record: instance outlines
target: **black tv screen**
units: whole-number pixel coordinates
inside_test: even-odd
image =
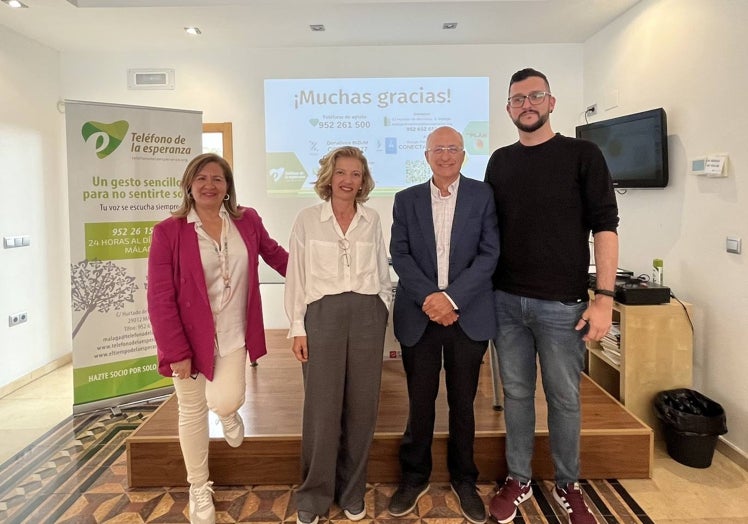
[[[668,160],[666,115],[664,109],[659,108],[647,111],[583,125],[576,126],[576,137],[590,141],[598,145],[606,160],[615,188],[659,188],[666,187],[668,183]]]

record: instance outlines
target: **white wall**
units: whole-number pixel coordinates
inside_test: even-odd
[[[60,96],[59,53],[30,40],[0,26],[0,175],[0,236],[30,235],[31,247],[4,249],[0,246],[0,314],[0,387],[25,376],[53,361],[63,357],[71,351],[71,334],[69,251],[67,201],[67,185],[64,169],[64,119],[55,107]],[[26,323],[10,328],[7,321],[8,314],[26,310],[29,319]]]
[[[597,115],[596,120],[664,106],[668,117],[670,185],[663,190],[631,190],[618,197],[620,212],[621,266],[639,273],[650,273],[652,258],[663,258],[665,281],[680,298],[694,304],[694,388],[724,405],[729,431],[725,439],[745,452],[748,448],[748,282],[746,259],[748,244],[741,256],[725,252],[725,237],[732,234],[748,241],[748,151],[747,147],[748,105],[743,94],[748,83],[748,60],[743,29],[748,17],[748,3],[730,0],[645,0],[584,44],[584,105],[595,103],[602,108],[610,92],[618,89],[620,106]],[[721,180],[686,175],[686,159],[714,152],[730,153],[729,177]]]
[[[109,50],[104,54],[62,54],[62,81],[65,97],[95,101],[202,110],[204,122],[233,121],[235,167],[239,200],[258,209],[271,233],[285,245],[297,210],[317,202],[316,198],[300,198],[266,197],[265,192],[264,116],[263,81],[268,78],[378,77],[417,76],[490,76],[491,106],[491,142],[495,147],[516,140],[516,132],[504,111],[508,80],[516,69],[531,65],[548,71],[559,103],[554,115],[556,126],[572,135],[581,110],[582,78],[582,45],[556,45],[506,46],[451,46],[325,48],[303,49],[247,49],[238,54],[217,55],[195,50],[188,53],[150,52],[146,58],[139,54],[114,53]],[[176,69],[176,89],[172,91],[127,91],[125,70],[137,67],[167,67]],[[380,213],[389,239],[392,197],[379,197],[369,201]]]
[[[419,76],[486,76],[490,78],[491,144],[496,147],[516,140],[516,131],[504,111],[509,78],[516,70],[530,65],[546,72],[551,77],[554,94],[560,99],[553,117],[556,129],[572,136],[582,110],[582,45],[433,46],[290,49],[248,49],[242,51],[240,62],[226,54],[218,55],[194,50],[188,53],[152,52],[146,58],[136,53],[112,53],[63,54],[61,71],[64,96],[71,99],[140,105],[202,110],[204,122],[232,121],[233,125],[235,168],[239,201],[257,209],[270,233],[286,247],[290,230],[298,209],[318,202],[316,198],[267,197],[265,185],[264,122],[263,80],[270,78],[377,77]],[[166,67],[176,69],[176,89],[172,91],[133,91],[127,89],[126,74],[127,68]],[[268,284],[262,286],[265,322],[267,328],[284,328],[288,326],[282,306],[283,282],[271,270],[262,267],[261,279]],[[371,198],[368,203],[380,213],[387,243],[391,221],[392,197]]]

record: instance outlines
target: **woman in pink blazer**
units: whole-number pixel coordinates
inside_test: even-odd
[[[223,157],[210,153],[197,156],[187,166],[181,182],[184,197],[180,209],[154,227],[148,262],[148,308],[157,348],[160,374],[172,376],[179,406],[179,436],[190,487],[190,519],[193,524],[216,522],[208,466],[208,408],[216,413],[222,424],[225,438],[230,446],[237,447],[244,441],[244,424],[237,411],[245,401],[245,370],[247,353],[253,362],[266,353],[258,273],[258,256],[285,277],[288,254],[266,231],[258,214],[252,209],[237,206],[233,172]]]

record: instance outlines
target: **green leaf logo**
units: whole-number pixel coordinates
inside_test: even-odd
[[[105,158],[118,148],[122,142],[129,128],[129,122],[122,120],[107,124],[93,121],[86,122],[82,127],[81,133],[86,143],[92,136],[95,140],[96,152],[97,156],[101,159]]]

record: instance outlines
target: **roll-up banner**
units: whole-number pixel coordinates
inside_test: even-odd
[[[156,350],[147,312],[147,260],[153,225],[166,217],[181,204],[180,180],[188,162],[202,151],[202,112],[67,100],[65,104],[69,192],[74,396],[74,413],[119,405],[167,393],[173,389],[172,379],[158,375]]]

